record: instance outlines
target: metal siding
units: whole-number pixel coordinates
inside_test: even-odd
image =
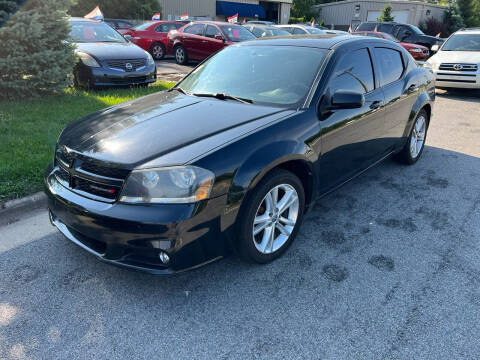
[[[162,8],[162,19],[167,19],[169,15],[175,16],[181,15],[187,13],[191,16],[196,17],[206,17],[215,18],[216,12],[216,0],[159,0]]]

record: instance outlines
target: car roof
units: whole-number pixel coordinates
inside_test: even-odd
[[[458,30],[455,34],[480,34],[480,28],[476,27],[477,28],[466,28]]]
[[[193,21],[185,25],[193,24],[191,23],[198,24],[208,24],[220,26],[225,25],[236,25],[238,26],[240,24],[234,24],[226,22],[216,21],[200,20],[202,21]]]
[[[366,41],[371,42],[375,41],[376,42],[386,44],[394,44],[393,42],[378,38],[369,38],[356,35],[331,34],[321,35],[313,35],[299,35],[280,37],[271,37],[259,38],[255,40],[242,42],[238,43],[237,46],[262,45],[293,46],[310,47],[314,48],[331,49],[337,45],[346,42],[350,43]]]

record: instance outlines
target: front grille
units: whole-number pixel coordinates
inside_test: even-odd
[[[107,60],[106,62],[109,68],[120,69],[128,72],[130,71],[134,71],[145,66],[147,60],[143,59],[128,59],[126,60]]]
[[[56,162],[58,166],[55,173],[56,178],[62,185],[79,194],[90,198],[102,201],[113,202],[119,196],[124,181],[129,174],[130,170],[110,166],[98,160],[82,156],[71,151],[66,151],[63,149],[56,150]]]
[[[147,79],[147,77],[146,76],[143,76],[139,77],[133,77],[115,78],[111,78],[110,80],[115,83],[122,84],[123,84],[144,83]]]
[[[454,71],[477,71],[478,67],[477,64],[454,63],[443,63],[439,65],[439,70]]]

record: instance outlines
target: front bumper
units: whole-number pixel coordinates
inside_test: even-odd
[[[157,72],[155,64],[145,66],[145,68],[137,70],[127,71],[116,70],[105,66],[93,68],[91,67],[83,66],[80,72],[80,84],[86,86],[102,87],[121,86],[126,86],[147,84],[155,82],[157,78]]]
[[[170,274],[183,271],[203,265],[224,256],[230,250],[220,224],[220,217],[226,203],[226,195],[195,204],[131,205],[119,203],[105,203],[89,199],[74,193],[61,185],[48,170],[45,182],[51,221],[67,238],[102,261],[114,265],[156,274]],[[158,258],[161,252],[168,254],[170,261],[166,265]]]
[[[480,72],[451,71],[447,70],[434,70],[436,78],[436,87],[441,87],[461,88],[480,89]]]

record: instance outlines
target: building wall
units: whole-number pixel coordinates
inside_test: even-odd
[[[169,19],[173,20],[183,14],[188,13],[191,18],[208,18],[220,21],[225,21],[225,16],[216,14],[216,0],[159,0],[162,8],[162,19],[167,20]],[[276,2],[280,3],[281,19],[281,23],[287,23],[290,15],[290,8],[293,0],[263,0],[265,1]],[[259,4],[259,0],[230,0],[233,2],[255,4]],[[284,14],[288,14],[285,18]],[[229,0],[222,0],[225,1],[231,1]]]
[[[418,26],[423,21],[429,17],[433,17],[442,22],[445,8],[441,6],[437,6],[425,3],[409,1],[400,1],[360,0],[358,1],[344,1],[319,5],[318,6],[321,10],[320,21],[323,20],[326,25],[333,25],[339,28],[349,27],[351,23],[354,23],[367,21],[367,16],[369,11],[381,11],[387,3],[391,4],[394,11],[409,10],[408,23]],[[431,13],[427,16],[427,10]]]

